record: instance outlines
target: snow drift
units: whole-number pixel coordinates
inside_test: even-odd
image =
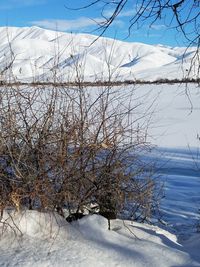
[[[105,218],[96,215],[88,216],[72,225],[70,225],[63,219],[53,214],[45,213],[41,213],[34,211],[28,211],[25,213],[11,214],[6,220],[6,226],[13,221],[10,216],[16,221],[15,228],[19,228],[22,234],[17,236],[10,227],[6,229],[2,223],[0,226],[1,230],[0,249],[1,256],[0,261],[0,266],[33,266],[111,266],[135,266],[139,267],[150,266],[158,267],[163,266],[199,266],[196,258],[190,254],[191,248],[195,244],[198,248],[199,242],[196,238],[192,244],[188,244],[187,250],[178,243],[174,235],[155,226],[150,226],[133,222],[117,220],[113,221],[111,231],[107,231],[107,222]]]

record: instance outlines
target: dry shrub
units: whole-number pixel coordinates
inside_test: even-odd
[[[108,86],[98,88],[86,88],[79,83],[76,87],[72,88],[52,86],[48,88],[40,86],[32,88],[23,86],[12,86],[0,89],[0,183],[1,211],[10,206],[18,209],[23,208],[53,211],[57,210],[64,217],[63,209],[67,209],[69,213],[82,211],[94,204],[98,206],[100,213],[111,212],[117,215],[127,206],[131,204],[132,217],[145,219],[151,217],[152,210],[155,206],[155,183],[150,172],[144,172],[144,166],[138,158],[139,153],[149,148],[146,140],[149,121],[145,119],[148,114],[142,106],[142,99],[137,99],[134,95],[134,88],[127,91],[122,88],[112,88]]]

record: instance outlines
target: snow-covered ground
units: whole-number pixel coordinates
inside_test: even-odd
[[[28,211],[24,214],[12,214],[12,219],[8,218],[6,222],[12,225],[13,218],[19,227],[15,232],[11,229],[6,227],[1,226],[3,233],[0,240],[0,266],[17,266],[21,267],[34,266],[39,266],[43,267],[50,266],[110,266],[133,266],[142,267],[147,266],[151,267],[170,266],[186,266],[190,267],[195,266],[200,266],[200,258],[198,250],[200,243],[200,239],[195,237],[195,239],[187,243],[186,246],[178,243],[176,236],[155,226],[151,226],[134,222],[117,220],[112,222],[112,231],[107,230],[107,220],[101,216],[93,215],[88,216],[71,225],[70,225],[62,218],[55,215],[41,213],[34,211]]]
[[[136,95],[148,94],[146,106],[153,101],[155,101],[151,109],[152,113],[152,117],[150,123],[148,132],[149,134],[149,141],[154,144],[160,147],[177,148],[199,147],[200,143],[199,139],[200,131],[200,124],[198,123],[200,114],[200,87],[196,84],[179,84],[181,85],[175,84],[174,85],[169,84],[165,84],[161,85],[154,85],[136,86]]]
[[[200,160],[198,135],[200,131],[198,122],[200,114],[199,97],[199,88],[195,85],[190,85],[187,89],[189,93],[189,99],[186,95],[184,85],[150,85],[136,87],[138,96],[146,95],[146,108],[150,103],[148,102],[156,97],[153,108],[152,119],[149,125],[149,139],[159,146],[149,154],[141,155],[143,160],[156,162],[156,173],[164,183],[164,198],[161,203],[161,218],[163,223],[156,226],[137,223],[129,221],[113,220],[111,224],[111,231],[108,231],[107,219],[96,215],[88,216],[70,225],[62,218],[57,215],[41,213],[34,211],[28,211],[24,213],[11,213],[11,217],[5,214],[0,227],[0,266],[42,266],[118,266],[122,267],[131,266],[147,266],[151,267],[174,266],[182,266],[187,267],[200,266],[200,233],[196,233],[197,225],[200,221],[200,215],[198,211],[200,207]],[[9,228],[13,225],[15,221],[15,228]]]
[[[186,239],[193,233],[197,231],[197,225],[200,224],[200,158],[199,149],[192,149],[184,148],[186,149],[168,148],[157,148],[147,155],[142,156],[144,161],[156,163],[156,169],[155,173],[164,184],[164,197],[161,202],[161,220],[166,223],[168,229],[177,234],[182,239]]]

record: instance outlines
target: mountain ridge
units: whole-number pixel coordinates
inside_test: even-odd
[[[91,82],[96,81],[124,81],[128,80],[133,81],[137,80],[148,81],[155,81],[161,79],[166,79],[171,80],[178,79],[180,80],[188,76],[188,70],[191,70],[189,74],[189,78],[196,78],[195,73],[195,67],[190,69],[191,61],[195,54],[197,48],[193,47],[188,48],[182,47],[172,47],[161,45],[151,45],[134,42],[126,42],[104,37],[97,38],[97,36],[85,34],[73,34],[48,30],[34,26],[32,27],[0,27],[0,33],[1,37],[0,44],[0,66],[1,80],[8,81],[13,80],[23,82],[39,81],[42,82],[50,82],[54,81],[61,82],[72,82],[80,78],[85,81]]]

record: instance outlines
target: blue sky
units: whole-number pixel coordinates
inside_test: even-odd
[[[98,32],[94,31],[97,27],[96,22],[101,22],[102,18],[100,14],[101,6],[96,6],[86,10],[74,11],[68,10],[65,6],[67,5],[73,7],[81,6],[88,1],[78,0],[0,0],[0,26],[17,26],[21,27],[26,26],[38,26],[44,28],[69,32],[80,32],[98,34]],[[149,44],[164,44],[174,46],[182,46],[186,45],[181,34],[174,29],[169,29],[166,24],[167,19],[158,21],[150,28],[147,22],[143,22],[143,27],[138,29],[136,28],[133,29],[131,35],[127,38],[128,34],[127,27],[133,11],[134,13],[134,7],[128,5],[126,10],[124,10],[105,34],[107,36],[118,39],[129,41],[141,42]],[[108,16],[111,11],[109,6],[104,12]]]

